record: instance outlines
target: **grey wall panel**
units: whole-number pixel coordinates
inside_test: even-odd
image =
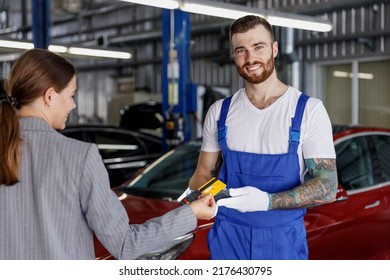
[[[327,34],[316,34],[315,39],[312,32],[304,31],[298,31],[296,46],[301,49],[300,53],[312,54],[319,44],[328,46],[323,48],[328,53],[320,52],[323,55],[304,55],[300,58],[309,61],[321,61],[331,58],[335,59],[362,58],[368,56],[386,56],[390,55],[390,48],[386,48],[390,35],[390,5],[389,1],[377,4],[373,0],[373,4],[360,7],[353,7],[327,13],[328,18],[331,20],[335,27],[332,31]]]

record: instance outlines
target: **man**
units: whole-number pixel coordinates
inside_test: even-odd
[[[197,168],[189,184],[191,189],[196,189],[212,177],[217,169],[222,155],[222,164],[218,178],[227,184],[231,197],[218,200],[219,208],[215,223],[208,236],[211,259],[308,259],[308,251],[304,222],[305,208],[332,202],[335,198],[337,187],[336,163],[331,124],[327,113],[321,101],[307,96],[296,89],[282,83],[277,77],[274,60],[278,53],[278,44],[275,40],[271,26],[264,18],[248,15],[233,22],[230,28],[230,36],[232,52],[238,73],[246,80],[246,86],[231,97],[216,102],[210,107],[205,120],[202,146]],[[302,182],[306,169],[311,178],[308,182]]]

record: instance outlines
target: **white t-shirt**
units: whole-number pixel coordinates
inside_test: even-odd
[[[287,91],[271,105],[264,109],[257,109],[249,100],[243,88],[237,91],[232,98],[228,114],[226,119],[227,133],[227,145],[230,150],[249,152],[263,154],[283,154],[288,152],[289,138],[289,131],[291,124],[291,120],[294,116],[298,99],[301,92],[290,86]],[[318,99],[310,98],[306,105],[302,121],[301,128],[300,143],[298,147],[298,151],[302,181],[305,169],[304,158],[336,158],[332,134],[332,129],[330,119],[322,102]],[[217,120],[219,120],[220,112],[223,100],[222,99],[215,102],[209,109],[205,119],[203,131],[203,140],[201,150],[205,152],[216,152],[221,150],[218,143],[217,128]]]

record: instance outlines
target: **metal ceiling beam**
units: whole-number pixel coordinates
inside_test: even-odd
[[[279,11],[294,13],[306,15],[320,15],[326,13],[338,11],[345,9],[354,8],[358,8],[364,6],[390,2],[390,0],[339,0],[337,1],[326,2],[307,4],[303,4],[280,8]]]

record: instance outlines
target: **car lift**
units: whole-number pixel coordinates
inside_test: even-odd
[[[190,56],[189,52],[191,33],[190,14],[177,9],[174,10],[162,9],[162,46],[163,50],[162,71],[162,114],[164,118],[163,137],[163,142],[164,148],[168,150],[183,142],[190,140],[191,136],[191,131],[192,113],[196,111],[196,85],[190,83]]]

